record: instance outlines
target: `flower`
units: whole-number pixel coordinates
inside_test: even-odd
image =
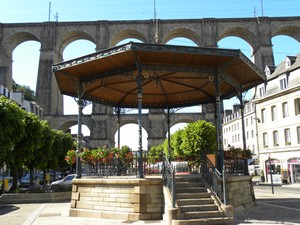
[[[65,155],[65,160],[69,165],[73,165],[76,161],[76,151],[74,150],[69,150],[67,153],[66,157]]]

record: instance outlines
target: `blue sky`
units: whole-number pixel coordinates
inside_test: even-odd
[[[0,23],[22,23],[52,21],[83,21],[106,20],[140,20],[144,19],[148,20],[154,18],[154,0],[97,0],[87,0],[83,1],[73,0],[54,0],[50,1],[38,0],[0,0]],[[183,0],[156,0],[156,19],[179,19],[202,18],[230,18],[262,16],[262,15],[271,17],[298,16],[300,11],[300,0]],[[31,41],[19,45],[13,53],[13,78],[17,83],[29,86],[35,91],[40,43]],[[276,66],[288,55],[295,55],[300,53],[300,44],[294,39],[287,37],[278,36],[272,40]],[[70,44],[65,50],[62,57],[66,60],[81,56],[95,51],[95,45],[87,41],[80,40]],[[241,49],[246,56],[250,57],[251,50],[248,44],[243,40],[232,37],[229,37],[222,40],[218,43],[219,47],[228,48]],[[66,100],[67,109],[64,113],[71,114],[76,113],[77,109],[76,102],[72,99]],[[190,40],[180,39],[175,39],[172,44],[185,45],[191,45]],[[228,107],[233,103],[237,103],[237,99],[233,99],[228,106]],[[84,112],[89,113],[91,107],[87,107]],[[134,144],[124,143],[131,146]],[[122,129],[121,133],[126,133]]]

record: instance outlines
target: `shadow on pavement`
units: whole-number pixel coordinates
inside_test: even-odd
[[[19,207],[12,205],[6,204],[8,205],[0,205],[0,215],[3,215],[19,209]]]
[[[254,207],[246,209],[241,212],[235,213],[235,220],[234,224],[259,222],[265,224],[282,224],[285,222],[292,223],[300,223],[300,198],[282,198],[280,199],[260,199],[256,200],[257,205]]]

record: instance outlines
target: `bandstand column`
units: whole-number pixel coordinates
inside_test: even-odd
[[[221,114],[221,110],[222,106],[221,102],[220,83],[220,78],[223,72],[221,69],[218,69],[216,76],[216,79],[214,79],[215,90],[216,108],[216,113],[217,137],[217,168],[219,171],[220,172],[223,170],[224,158],[223,144],[222,137],[222,131]]]
[[[81,163],[79,153],[81,152],[82,144],[82,118],[83,102],[82,98],[83,94],[83,90],[82,85],[80,82],[78,89],[78,99],[77,103],[78,105],[78,128],[77,141],[76,158],[76,178],[81,178]]]

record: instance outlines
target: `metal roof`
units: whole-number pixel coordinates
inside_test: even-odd
[[[68,61],[53,65],[53,70],[60,90],[62,94],[78,97],[78,89],[81,84],[83,88],[83,93],[82,98],[95,102],[123,108],[137,108],[138,97],[137,96],[138,91],[137,78],[140,74],[142,78],[142,102],[143,108],[170,108],[181,107],[214,102],[216,94],[215,83],[217,78],[220,82],[220,91],[222,99],[231,97],[236,95],[238,91],[245,91],[265,81],[265,75],[239,50],[168,45],[140,43],[129,42],[129,43],[101,51]]]

